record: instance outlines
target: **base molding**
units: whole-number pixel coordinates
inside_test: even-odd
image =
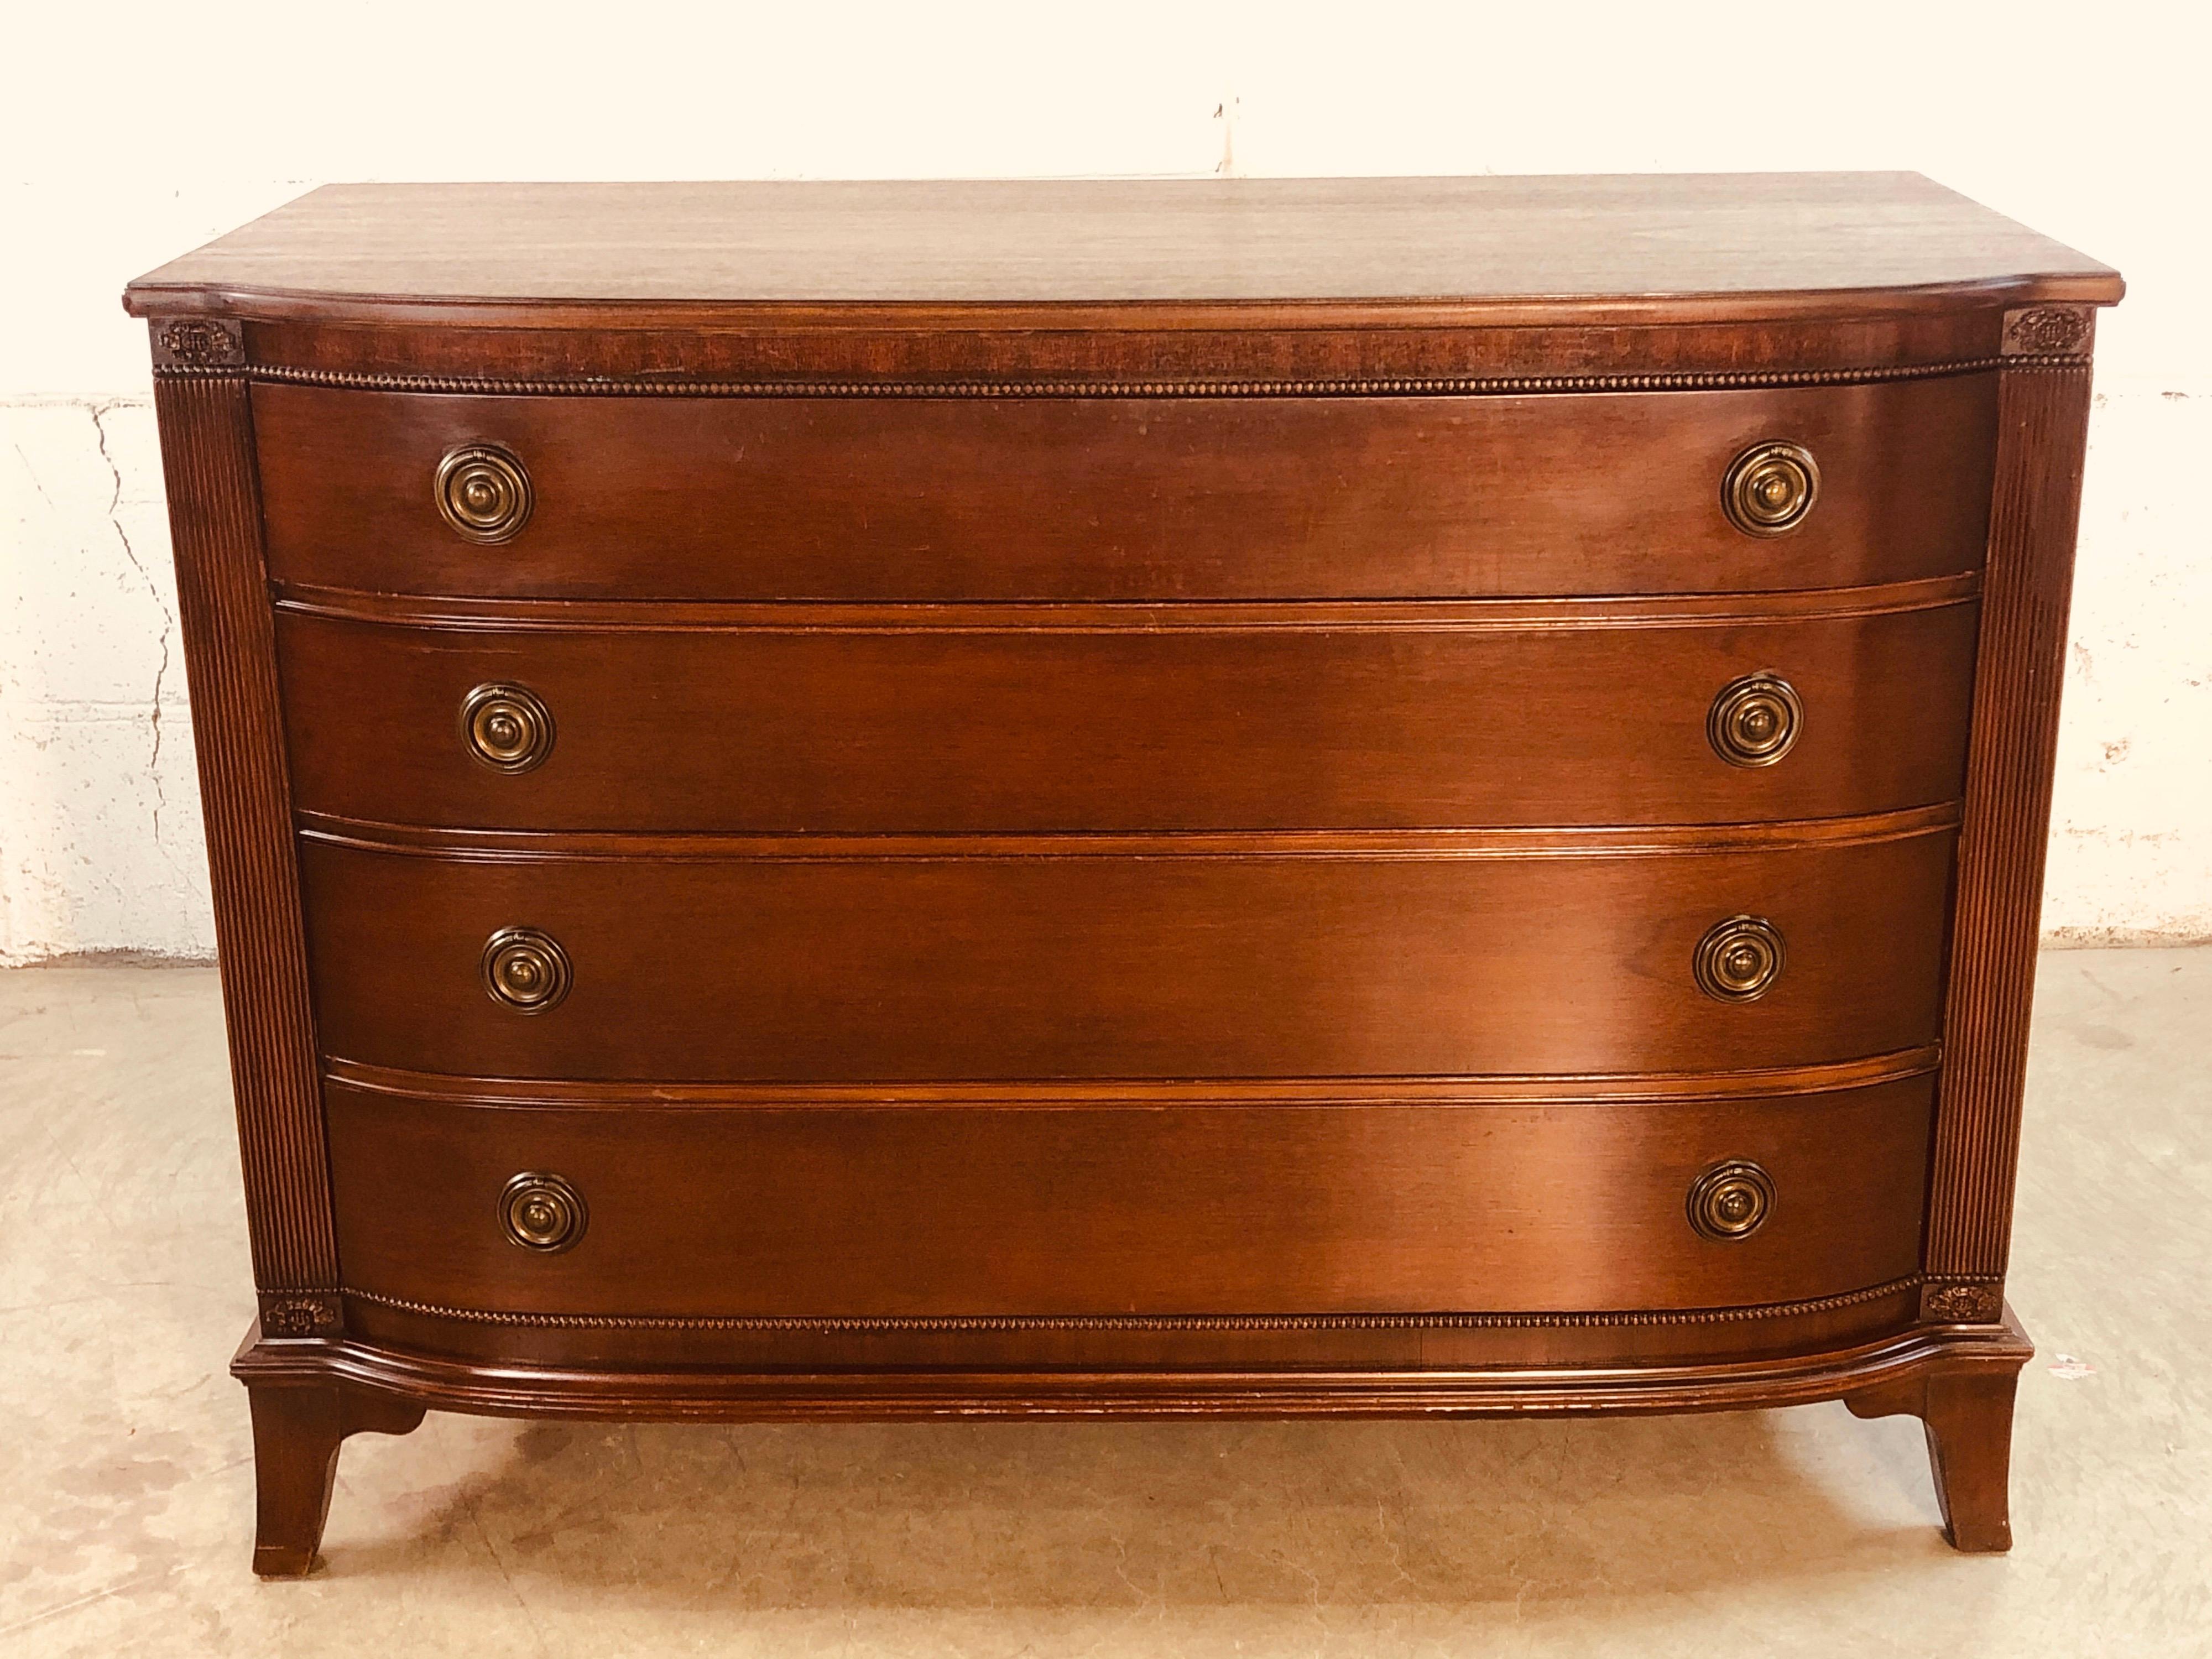
[[[1510,1365],[1349,1370],[1297,1367],[1224,1369],[613,1370],[470,1362],[407,1352],[351,1339],[270,1336],[257,1324],[232,1362],[252,1402],[260,1507],[254,1568],[265,1576],[301,1576],[314,1565],[341,1442],[356,1431],[408,1432],[428,1409],[491,1415],[611,1420],[801,1421],[1219,1417],[1498,1417],[1571,1413],[1659,1413],[1761,1408],[1840,1400],[1862,1418],[1906,1413],[1923,1418],[1947,1534],[1961,1551],[2008,1549],[2007,1484],[2014,1388],[2033,1348],[2008,1307],[1998,1323],[1915,1328],[1856,1346],[1776,1358],[1621,1365]]]
[[[1999,1324],[1918,1328],[1844,1349],[1780,1358],[1636,1365],[1360,1368],[928,1370],[896,1373],[830,1370],[629,1370],[486,1364],[430,1357],[349,1340],[250,1338],[233,1364],[233,1374],[251,1387],[327,1382],[396,1395],[432,1409],[483,1414],[625,1419],[781,1420],[1054,1416],[1510,1415],[1597,1412],[1664,1413],[1759,1408],[1832,1400],[1903,1384],[1931,1370],[1972,1367],[2019,1370],[2034,1350],[2008,1309]]]
[[[2008,1306],[1997,1323],[1910,1328],[1872,1343],[1778,1358],[1636,1364],[1502,1364],[1402,1370],[882,1370],[751,1371],[728,1370],[592,1370],[434,1358],[342,1337],[269,1336],[256,1324],[229,1366],[252,1400],[259,1512],[253,1569],[267,1577],[297,1577],[314,1569],[343,1439],[360,1431],[408,1433],[430,1408],[494,1416],[724,1422],[836,1422],[995,1418],[1395,1418],[1723,1411],[1841,1401],[1863,1419],[1909,1413],[1923,1421],[1946,1534],[1961,1551],[2005,1551],[2014,1540],[2006,1504],[2014,1385],[2035,1351]]]

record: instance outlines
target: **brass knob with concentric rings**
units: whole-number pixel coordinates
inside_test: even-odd
[[[582,1237],[588,1222],[588,1212],[581,1194],[570,1182],[557,1174],[524,1171],[514,1176],[503,1188],[498,1205],[499,1219],[509,1241],[521,1247],[544,1255],[558,1254],[573,1248]]]
[[[1725,685],[1716,696],[1709,712],[1707,730],[1710,744],[1721,758],[1736,767],[1758,768],[1774,764],[1790,752],[1802,726],[1802,702],[1794,687],[1777,674],[1760,672],[1742,677]]]
[[[1778,980],[1784,966],[1785,951],[1782,935],[1771,921],[1757,916],[1736,915],[1716,924],[1700,939],[1693,959],[1693,974],[1698,988],[1708,996],[1727,1002],[1749,1002],[1764,995]]]
[[[520,1013],[540,1013],[556,1007],[568,994],[573,980],[570,963],[562,947],[551,936],[534,928],[519,927],[500,929],[488,939],[482,957],[482,979],[486,993],[494,1001]]]
[[[1728,518],[1741,532],[1758,537],[1780,536],[1796,529],[1811,512],[1820,490],[1820,470],[1811,453],[1802,445],[1777,440],[1755,445],[1738,456],[1726,471],[1722,489],[1723,506]]]
[[[550,753],[554,739],[553,720],[544,701],[525,686],[490,682],[473,688],[462,701],[460,720],[464,744],[473,758],[495,769],[514,775],[528,771],[541,764]]]
[[[1714,1165],[1699,1175],[1688,1189],[1686,1208],[1690,1224],[1702,1237],[1717,1242],[1733,1242],[1748,1237],[1765,1223],[1774,1208],[1776,1187],[1769,1173],[1755,1162],[1733,1158]]]
[[[520,532],[530,517],[532,503],[532,483],[520,459],[507,450],[494,445],[477,444],[458,447],[444,456],[436,471],[434,497],[441,515],[457,533],[476,543],[494,544],[507,541]]]

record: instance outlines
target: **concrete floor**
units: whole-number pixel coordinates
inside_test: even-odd
[[[1942,1543],[1917,1424],[1853,1419],[1838,1405],[1763,1414],[1563,1423],[689,1427],[536,1426],[434,1414],[413,1437],[356,1438],[343,1454],[321,1571],[308,1581],[262,1584],[247,1570],[253,1497],[245,1397],[223,1369],[252,1313],[216,985],[205,969],[46,968],[0,974],[0,1655],[380,1653],[540,1659],[673,1653],[1159,1654],[2124,1655],[2212,1654],[2212,951],[2069,951],[2044,958],[2011,1297],[2043,1350],[2023,1379],[2014,1471],[2014,1553],[1960,1558]]]

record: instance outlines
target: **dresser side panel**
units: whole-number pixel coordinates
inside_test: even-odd
[[[277,682],[246,382],[228,374],[155,374],[155,387],[204,820],[254,1272],[262,1293],[264,1328],[273,1334],[326,1334],[337,1327],[337,1257]]]
[[[1988,1322],[1998,1319],[2009,1239],[2075,538],[2091,388],[2087,356],[2069,365],[2022,367],[2000,375],[1999,437],[1959,867],[1927,1254],[1929,1316]]]

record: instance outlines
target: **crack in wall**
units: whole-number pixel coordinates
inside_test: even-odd
[[[155,798],[151,822],[157,848],[161,847],[161,817],[167,802],[160,769],[163,738],[162,700],[164,684],[171,665],[171,635],[176,619],[154,578],[137,554],[118,514],[124,483],[119,467],[110,452],[105,416],[125,399],[113,399],[87,405],[96,433],[100,455],[112,474],[112,488],[106,514],[131,567],[139,574],[161,616],[160,656],[153,687],[150,714],[151,744],[149,769]]]

